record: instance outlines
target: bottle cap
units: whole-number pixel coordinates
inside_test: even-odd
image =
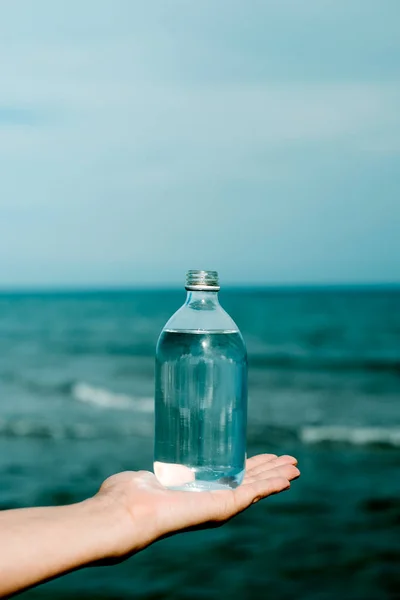
[[[185,289],[191,291],[219,291],[220,288],[218,275],[217,271],[195,270],[189,270],[186,275],[186,282]]]

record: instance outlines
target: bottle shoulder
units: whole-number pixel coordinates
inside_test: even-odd
[[[199,307],[192,305],[184,304],[173,314],[164,327],[162,331],[197,331],[232,332],[240,333],[236,324],[227,312],[219,304],[213,307],[209,310],[203,306]]]

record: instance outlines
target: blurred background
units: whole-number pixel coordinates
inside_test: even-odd
[[[221,302],[238,324],[248,345],[250,368],[248,454],[267,451],[297,455],[303,475],[289,493],[269,499],[218,530],[187,534],[158,543],[120,566],[84,570],[25,593],[25,598],[146,599],[266,598],[319,600],[400,598],[400,476],[400,200],[400,71],[399,3],[395,0],[226,1],[130,0],[67,2],[12,0],[0,8],[0,509],[76,502],[95,492],[104,478],[118,470],[152,468],[153,434],[153,358],[157,337],[166,320],[185,301],[184,274],[188,268],[218,269],[222,283]]]

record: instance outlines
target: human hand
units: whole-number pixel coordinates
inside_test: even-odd
[[[173,491],[163,487],[158,481],[153,473],[145,471],[119,473],[106,480],[93,500],[104,508],[109,519],[113,519],[113,535],[109,536],[110,546],[107,551],[107,558],[112,560],[121,559],[144,548],[158,539],[182,531],[194,528],[215,526],[223,523],[261,499],[290,488],[290,481],[299,477],[300,473],[296,466],[298,461],[290,456],[278,456],[270,454],[264,454],[247,459],[245,479],[237,489],[227,490],[204,491],[199,493],[184,491]]]
[[[121,560],[142,549],[158,539],[185,530],[202,527],[212,527],[223,523],[259,500],[288,488],[291,480],[299,476],[296,459],[290,456],[260,455],[247,460],[245,479],[241,486],[233,490],[218,490],[198,493],[168,490],[159,483],[154,474],[145,471],[120,473],[107,479],[93,498],[72,505],[51,507],[38,507],[0,511],[0,597],[8,597],[12,594],[70,571],[90,565]]]

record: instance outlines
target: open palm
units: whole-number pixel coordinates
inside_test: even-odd
[[[264,454],[247,459],[246,474],[242,485],[232,490],[205,491],[200,493],[168,490],[160,484],[153,473],[147,471],[125,472],[112,476],[103,483],[98,494],[109,502],[122,504],[126,518],[121,520],[121,526],[114,552],[114,557],[122,557],[137,551],[164,536],[192,528],[213,526],[223,523],[261,499],[289,488],[291,480],[295,479],[300,475],[295,457]]]

